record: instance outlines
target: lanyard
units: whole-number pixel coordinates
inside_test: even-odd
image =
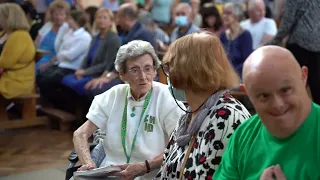
[[[141,113],[140,118],[139,124],[133,139],[133,142],[132,142],[130,154],[127,153],[126,144],[126,140],[127,122],[127,114],[128,98],[128,94],[129,90],[128,89],[125,98],[125,104],[122,121],[121,128],[121,132],[122,144],[123,148],[127,161],[126,163],[129,163],[130,161],[131,155],[134,149],[135,144],[137,136],[138,131],[144,114],[149,104],[150,99],[152,92],[152,88],[151,88],[146,96],[143,106],[143,109]]]

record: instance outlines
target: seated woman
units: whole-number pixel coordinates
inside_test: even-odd
[[[42,94],[51,101],[53,102],[57,100],[59,96],[56,91],[61,85],[61,81],[66,75],[75,73],[76,70],[80,69],[81,65],[87,54],[92,38],[90,34],[84,27],[87,23],[84,11],[73,10],[70,15],[67,21],[70,29],[64,36],[60,47],[57,53],[56,57],[56,61],[52,61],[51,66],[45,71],[40,73],[37,78],[37,83],[40,89],[41,94]]]
[[[226,31],[222,33],[220,38],[228,55],[230,61],[240,77],[242,77],[242,70],[243,64],[246,59],[253,51],[252,46],[252,38],[250,32],[244,29],[240,26],[240,22],[242,18],[244,13],[242,4],[236,3],[225,3],[223,10],[223,21],[226,27]]]
[[[167,85],[152,81],[156,74],[156,70],[160,63],[152,45],[148,42],[138,40],[134,40],[120,47],[115,63],[116,68],[119,73],[122,80],[128,83],[115,86],[104,93],[96,96],[87,115],[88,120],[80,128],[75,131],[73,140],[76,151],[81,162],[82,166],[79,170],[91,169],[96,167],[95,162],[91,159],[88,147],[88,138],[94,133],[97,128],[101,129],[106,135],[103,144],[105,153],[105,157],[100,166],[118,165],[123,171],[112,175],[118,176],[122,179],[132,179],[140,175],[137,179],[151,180],[160,166],[162,161],[163,151],[179,118],[184,112],[175,104],[174,100],[170,94]],[[183,107],[182,103],[178,104]]]
[[[165,150],[162,167],[155,179],[179,179],[182,175],[184,179],[210,179],[221,161],[221,158],[232,134],[241,123],[250,117],[249,113],[243,105],[229,94],[228,90],[240,85],[239,78],[229,62],[218,37],[208,32],[196,33],[182,37],[170,45],[169,49],[163,60],[163,67],[165,74],[167,74],[173,87],[185,91],[186,99],[189,107],[186,111],[187,113],[181,117]]]
[[[117,30],[115,25],[113,13],[109,9],[102,8],[97,11],[94,26],[99,32],[95,37],[94,35],[90,48],[89,52],[87,56],[82,64],[81,68],[76,71],[73,75],[68,75],[63,79],[62,84],[76,91],[78,95],[83,95],[87,92],[84,87],[93,78],[101,79],[100,77],[105,77],[109,74],[108,78],[110,78],[110,74],[119,75],[115,72],[114,65],[114,60],[115,62],[117,52],[121,44],[119,38],[117,34]],[[98,87],[98,82],[95,86],[90,86],[94,89]],[[108,79],[111,81],[114,79]]]
[[[45,24],[44,25],[39,31],[35,41],[36,47],[40,49],[46,50],[52,52],[49,54],[47,54],[42,57],[36,64],[36,68],[37,74],[41,71],[45,71],[51,64],[50,64],[53,60],[54,62],[56,58],[55,56],[59,49],[62,41],[63,36],[68,32],[69,28],[67,22],[66,24],[66,20],[69,14],[70,8],[69,4],[67,3],[63,0],[57,0],[50,4],[48,12],[49,17],[50,21]]]
[[[17,4],[9,3],[0,4],[0,28],[2,28],[7,35],[6,41],[3,47],[3,49],[0,55],[0,69],[3,69],[3,72],[0,77],[0,95],[8,99],[23,95],[26,95],[32,93],[34,87],[35,75],[34,68],[35,66],[34,59],[36,51],[35,52],[35,47],[28,31],[29,31],[30,26],[23,11]]]
[[[219,12],[214,3],[207,3],[205,4],[204,4],[200,12],[201,12],[202,16],[202,24],[201,28],[211,32],[217,36],[220,37],[220,35],[225,29],[225,27],[223,26],[221,17]]]

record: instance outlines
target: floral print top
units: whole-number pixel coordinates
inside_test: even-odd
[[[183,179],[200,179],[211,180],[214,173],[221,161],[224,152],[228,144],[231,135],[240,124],[251,116],[245,107],[237,100],[227,93],[221,96],[218,101],[216,106],[211,107],[209,112],[202,124],[197,135],[196,139],[183,171],[184,177]],[[176,127],[164,152],[164,158],[162,166],[158,174],[154,179],[158,180],[179,179],[181,166],[190,143],[184,147],[179,147],[175,141],[176,137],[176,132],[178,127]]]

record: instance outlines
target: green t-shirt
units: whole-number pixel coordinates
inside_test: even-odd
[[[312,104],[312,109],[307,119],[295,133],[289,137],[284,139],[279,139],[269,134],[257,115],[240,125],[231,138],[228,147],[223,156],[222,161],[215,173],[212,179],[215,180],[258,180],[265,169],[273,165],[279,164],[281,168],[288,180],[320,180],[320,106],[316,104]]]

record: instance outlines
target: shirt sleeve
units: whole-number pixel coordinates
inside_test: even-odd
[[[74,43],[71,47],[67,47],[61,46],[61,47],[57,55],[58,60],[60,61],[65,60],[72,61],[74,60],[89,49],[90,44],[91,40],[91,37],[87,36],[89,37],[84,37],[80,38],[74,42]]]
[[[176,104],[169,113],[164,119],[164,125],[165,131],[168,137],[171,137],[171,135],[177,124],[177,123],[182,115],[183,115],[183,112]],[[180,102],[178,102],[181,107],[184,108],[186,107]]]
[[[108,116],[104,111],[104,108],[102,107],[104,102],[104,99],[109,99],[105,97],[108,96],[107,92],[104,93],[95,97],[91,105],[86,117],[100,129],[105,133],[107,121],[109,117]]]
[[[287,1],[289,0],[285,1],[284,8],[283,16],[280,23],[279,30],[275,38],[274,39],[272,44],[279,44],[282,40],[282,39],[288,35],[289,35],[290,31],[292,28],[296,20],[297,12],[299,8],[299,4],[301,4],[294,1]]]
[[[268,19],[268,21],[266,21],[266,25],[264,29],[265,31],[264,33],[268,35],[275,36],[277,33],[277,27],[276,22],[272,19]]]
[[[227,148],[223,154],[221,163],[219,165],[212,179],[215,180],[236,180],[241,179],[237,165],[238,165],[238,157],[237,150],[239,150],[236,139],[237,137],[237,133],[234,133],[238,126],[245,121],[250,118],[250,116],[249,112],[245,111],[239,112],[240,111],[233,108],[227,108],[231,111],[233,111],[229,117],[228,120],[229,121],[227,129],[226,136],[221,137],[222,141]],[[220,123],[220,122],[224,121],[223,117],[218,119],[217,118],[218,128]],[[218,109],[217,112],[219,111]]]
[[[229,144],[226,150],[223,155],[222,161],[216,170],[212,179],[213,180],[237,180],[241,179],[236,165],[238,164],[237,159],[237,155],[235,152],[236,148],[235,147],[235,143],[234,136],[232,136],[229,142]]]

